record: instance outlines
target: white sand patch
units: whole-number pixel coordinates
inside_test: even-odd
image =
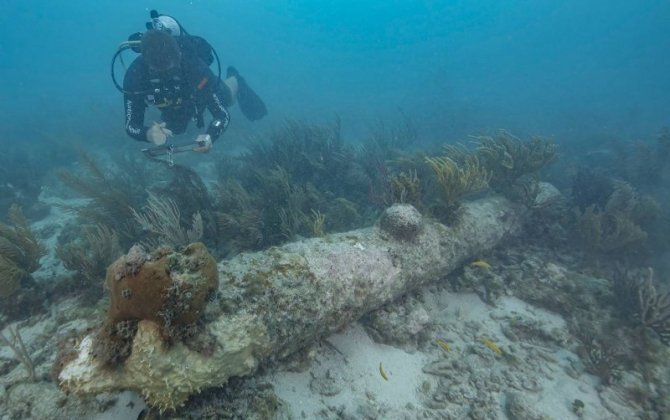
[[[514,347],[516,356],[524,365],[531,357],[540,368],[536,370],[512,368],[503,356],[497,356],[494,364],[486,369],[511,372],[525,380],[539,385],[538,390],[530,391],[506,388],[496,393],[501,406],[493,408],[501,418],[507,418],[504,406],[507,392],[521,393],[538,413],[552,419],[579,419],[573,411],[573,402],[578,399],[585,404],[584,418],[597,419],[611,419],[614,415],[602,406],[597,390],[600,381],[592,375],[582,374],[575,379],[566,372],[579,361],[579,357],[568,349],[545,346],[541,344],[509,341],[500,327],[511,319],[529,319],[542,325],[544,331],[567,332],[566,321],[557,314],[528,304],[514,297],[501,297],[496,307],[489,306],[472,293],[451,293],[433,290],[423,292],[424,307],[438,326],[439,336],[449,343],[450,350],[446,353],[436,345],[411,354],[394,347],[373,342],[359,323],[353,324],[341,333],[330,336],[326,341],[332,345],[321,346],[308,371],[299,373],[291,372],[276,372],[267,378],[273,385],[278,396],[287,403],[289,412],[296,418],[319,418],[319,412],[342,408],[347,414],[365,416],[360,407],[373,405],[385,408],[383,418],[395,418],[419,413],[410,407],[421,408],[425,397],[419,390],[424,380],[436,386],[437,378],[421,371],[425,365],[440,358],[464,360],[472,346],[484,346],[480,337],[491,339],[505,351]],[[313,384],[323,380],[331,385],[333,395],[324,395],[323,389]],[[390,380],[384,381],[379,371],[380,361]],[[452,405],[443,412],[456,414],[458,406]],[[546,358],[538,358],[537,353],[545,354]]]
[[[400,411],[409,404],[418,405],[416,390],[425,376],[421,369],[426,361],[425,356],[421,353],[410,354],[402,350],[372,341],[360,324],[356,323],[347,328],[344,332],[330,336],[327,341],[342,354],[324,346],[318,353],[309,371],[300,373],[286,372],[276,372],[269,380],[274,385],[276,394],[289,404],[289,410],[296,418],[304,415],[314,419],[323,408],[346,406],[350,413],[368,399],[395,411]],[[313,393],[310,385],[311,381],[329,376],[338,391],[337,395],[327,396]],[[380,362],[388,376],[388,381],[383,378],[379,370]]]
[[[592,375],[582,375],[577,380],[567,375],[560,370],[552,379],[544,378],[542,382],[543,391],[539,395],[535,402],[536,406],[541,412],[549,414],[552,418],[561,419],[569,419],[578,418],[573,411],[573,401],[578,400],[584,403],[584,418],[605,419],[612,418],[612,414],[602,406],[596,388],[600,381]],[[560,365],[569,364],[571,360],[576,360],[577,356],[570,352],[562,350],[558,353]]]
[[[473,293],[445,293],[434,294],[434,305],[430,316],[441,315],[444,322],[453,324],[456,319],[459,324],[476,321],[482,324],[481,335],[492,339],[504,349],[513,343],[502,334],[499,320],[517,317],[533,319],[545,325],[545,329],[558,331],[568,329],[565,320],[558,314],[531,305],[515,297],[504,296],[499,299],[494,307],[489,306]],[[586,418],[601,419],[612,418],[612,414],[602,406],[597,390],[600,381],[596,376],[584,374],[575,379],[567,374],[565,369],[578,362],[580,357],[567,349],[560,349],[549,354],[558,362],[554,364],[548,363],[549,375],[538,371],[536,376],[542,389],[538,394],[530,393],[526,395],[535,405],[535,409],[555,419],[577,419],[572,406],[575,399],[584,402]],[[450,309],[436,312],[439,307]],[[537,347],[548,352],[549,349]]]
[[[44,246],[46,253],[40,260],[40,268],[33,274],[33,278],[38,281],[49,281],[58,276],[63,275],[67,271],[63,266],[61,261],[56,255],[56,250],[58,243],[58,238],[67,223],[76,219],[77,215],[72,209],[85,206],[90,200],[86,199],[63,199],[53,196],[48,196],[43,193],[39,198],[40,201],[49,205],[50,211],[46,217],[32,224],[31,229],[35,232],[40,244]]]

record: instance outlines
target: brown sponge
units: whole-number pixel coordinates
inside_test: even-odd
[[[110,294],[110,305],[107,318],[103,327],[99,333],[95,353],[104,363],[116,363],[128,356],[137,321],[148,320],[157,324],[160,328],[163,339],[169,342],[180,339],[189,334],[193,325],[201,316],[211,295],[215,292],[218,286],[218,273],[215,259],[210,254],[204,244],[198,242],[187,245],[180,253],[164,246],[148,254],[140,245],[133,246],[128,252],[107,268],[106,285]]]

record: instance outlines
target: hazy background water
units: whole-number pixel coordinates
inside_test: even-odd
[[[135,145],[124,133],[121,95],[110,81],[110,60],[117,46],[132,32],[143,30],[150,8],[176,17],[191,33],[204,36],[216,47],[224,67],[233,63],[267,102],[271,116],[259,124],[248,125],[236,109],[232,125],[239,130],[264,130],[287,118],[319,122],[341,117],[348,137],[356,137],[377,118],[393,120],[401,109],[413,119],[423,138],[440,143],[457,140],[470,133],[504,127],[520,134],[543,134],[560,141],[651,135],[670,122],[670,3],[666,0],[625,1],[567,0],[396,1],[384,0],[297,1],[255,0],[68,1],[0,0],[0,107],[1,142],[17,147],[24,142],[41,141],[40,133]]]

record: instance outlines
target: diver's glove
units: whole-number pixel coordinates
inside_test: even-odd
[[[195,141],[196,145],[193,150],[200,153],[206,153],[210,151],[212,147],[212,140],[210,134],[202,134],[197,137]]]
[[[160,123],[154,122],[152,126],[147,130],[146,135],[147,141],[154,144],[159,146],[165,144],[167,140],[167,138],[173,135],[172,131],[166,128],[166,123],[164,122]]]

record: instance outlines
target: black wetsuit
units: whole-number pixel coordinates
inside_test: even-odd
[[[225,131],[231,119],[226,108],[233,102],[228,87],[214,75],[207,64],[195,53],[190,51],[180,42],[182,53],[180,68],[175,70],[170,74],[161,74],[151,71],[141,55],[134,60],[125,75],[123,86],[124,91],[125,123],[126,132],[131,137],[140,141],[147,141],[146,134],[148,127],[144,123],[145,110],[149,104],[160,108],[163,122],[175,134],[184,133],[190,120],[197,119],[199,128],[203,126],[202,114],[206,108],[214,116],[207,130],[213,142]]]

